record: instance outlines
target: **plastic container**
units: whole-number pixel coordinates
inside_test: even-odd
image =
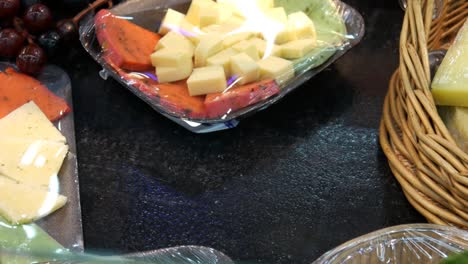
[[[224,91],[211,96],[217,108],[210,106],[208,99],[201,97],[197,99],[202,106],[201,114],[194,115],[191,109],[177,109],[177,103],[171,102],[167,96],[160,92],[154,70],[136,72],[123,69],[115,65],[103,56],[103,50],[96,36],[94,16],[90,16],[82,20],[80,28],[80,39],[85,49],[104,68],[99,74],[105,79],[111,77],[117,80],[136,95],[150,105],[157,111],[175,122],[196,133],[203,133],[232,128],[236,126],[243,117],[264,109],[279,100],[328,66],[361,40],[364,33],[364,21],[360,14],[349,6],[339,1],[327,0],[300,1],[276,0],[275,7],[283,6],[287,14],[298,11],[304,11],[314,23],[317,35],[315,47],[300,58],[288,60],[292,62],[294,73],[294,78],[285,78],[290,72],[281,76],[276,76],[267,91],[262,91],[263,86],[257,86],[258,91],[246,92],[224,101],[222,100],[240,90],[239,83],[243,80],[248,81],[246,76],[244,79],[235,74],[225,76],[227,85]],[[186,15],[191,2],[182,0],[128,0],[112,8],[111,12],[119,18],[128,20],[153,32],[157,32],[169,7]],[[255,1],[238,0],[236,7],[244,18],[243,24],[229,32],[222,33],[223,38],[240,33],[253,32],[256,37],[264,38],[267,47],[275,42],[280,43],[278,35],[286,28],[280,23],[272,22],[271,17],[279,17],[265,15],[267,11],[261,11],[256,7],[251,7]],[[197,34],[204,35],[209,29],[200,30],[197,26]],[[268,47],[264,56],[259,59],[265,58],[271,53]],[[177,28],[173,30],[188,36],[184,31]],[[288,54],[291,58],[296,55]]]
[[[445,258],[453,254],[460,253],[468,249],[468,232],[454,227],[450,227],[428,224],[411,224],[387,228],[365,235],[349,241],[338,247],[326,253],[313,263],[316,264],[336,264],[361,263],[378,264],[382,263],[389,264],[401,264],[405,263],[419,264],[434,264],[439,263]]]

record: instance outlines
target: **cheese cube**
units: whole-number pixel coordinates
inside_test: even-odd
[[[254,38],[250,40],[250,41],[256,45],[258,51],[261,58],[265,58],[271,56],[281,57],[281,52],[282,50],[280,46],[276,45],[273,42],[270,46],[272,47],[268,47],[267,43],[265,40],[258,38]]]
[[[288,15],[288,23],[294,28],[295,34],[297,39],[308,39],[306,38],[315,39],[317,38],[315,27],[313,22],[304,12],[300,11]]]
[[[198,24],[200,28],[219,23],[220,17],[220,11],[218,6],[216,5],[206,5],[201,11],[200,9],[199,18],[199,22]]]
[[[245,53],[249,56],[255,61],[259,60],[259,53],[257,49],[257,46],[253,42],[246,40],[244,40],[232,46],[233,49],[239,53]]]
[[[283,7],[275,7],[277,8],[272,8],[265,11],[265,16],[270,19],[278,22],[282,24],[286,24],[288,20],[287,15]]]
[[[207,66],[209,67],[197,68],[195,69],[187,81],[188,90],[191,96],[201,95],[213,93],[223,92],[227,86],[226,77],[222,66]]]
[[[232,10],[233,14],[237,16],[244,17],[244,13],[242,9],[242,2],[245,2],[245,0],[217,0],[218,5],[221,4],[225,9],[226,7],[231,10]],[[251,0],[247,0],[249,1]]]
[[[435,75],[432,85],[432,94],[437,105],[468,107],[468,20],[460,30],[453,44],[449,49]]]
[[[233,11],[229,5],[225,3],[219,3],[217,4],[219,11],[219,22],[222,23],[226,21],[232,17],[234,13],[233,12]]]
[[[200,16],[203,11],[211,6],[215,5],[215,3],[210,0],[193,0],[187,12],[186,17],[185,17],[187,21],[196,26],[200,26],[199,21],[200,23]]]
[[[173,30],[177,30],[185,16],[185,15],[179,12],[169,8],[164,18],[161,23],[159,30],[159,34],[165,35],[166,34]]]
[[[236,33],[230,34],[223,39],[223,44],[224,48],[228,48],[239,42],[243,40],[246,40],[252,37],[254,33],[250,32],[238,32],[240,33]]]
[[[191,75],[193,68],[193,64],[191,60],[190,61],[177,67],[157,67],[156,70],[156,75],[158,79],[158,82],[163,83],[172,82],[181,80],[185,79]]]
[[[241,53],[231,57],[231,74],[236,77],[236,83],[241,85],[256,81],[259,79],[260,75],[259,67],[255,61],[245,53]]]
[[[181,21],[181,23],[177,32],[188,39],[195,45],[199,44],[200,39],[205,33],[200,30],[200,28],[192,24],[185,19]]]
[[[297,39],[296,32],[296,30],[292,24],[288,21],[284,26],[277,34],[275,39],[275,43],[280,45],[285,43],[293,41]]]
[[[272,56],[264,59],[257,62],[260,69],[260,79],[264,80],[265,79],[275,79],[279,85],[284,83],[293,78],[295,74],[292,62],[288,60]]]
[[[186,38],[180,34],[174,31],[172,31],[168,33],[162,38],[161,38],[155,48],[155,50],[159,50],[167,48],[167,49],[180,50],[188,52],[191,56],[193,56],[195,47],[194,46],[191,41],[190,41]]]
[[[157,51],[150,55],[153,66],[158,67],[180,67],[184,64],[192,63],[192,57],[189,52],[185,50],[173,49],[166,48]]]
[[[257,6],[260,10],[268,10],[274,8],[274,0],[255,0],[255,2]]]
[[[55,211],[64,206],[67,201],[67,198],[55,192],[49,191],[43,189],[17,183],[6,178],[0,176],[0,214],[4,217],[11,223],[17,225],[30,223],[50,214]]]
[[[241,17],[233,15],[234,16],[232,16],[224,21],[220,24],[223,29],[224,29],[226,33],[228,33],[235,30],[239,28],[245,23],[245,19]]]
[[[54,142],[60,142],[65,143],[66,139],[61,133],[47,118],[35,103],[32,101],[25,104],[12,112],[0,120],[0,139],[10,138],[12,137],[20,139],[41,139]]]
[[[288,59],[297,59],[303,57],[310,51],[316,47],[316,41],[312,39],[305,39],[301,40],[298,40],[290,42],[282,46],[282,57]]]
[[[196,47],[195,52],[195,67],[202,67],[206,65],[206,60],[213,55],[219,52],[223,49],[223,43],[221,35],[217,34],[210,34],[201,38],[199,45]]]
[[[237,53],[234,49],[230,48],[224,50],[209,58],[208,57],[207,64],[209,66],[223,66],[225,72],[225,76],[231,76],[230,69],[230,63],[231,57]]]

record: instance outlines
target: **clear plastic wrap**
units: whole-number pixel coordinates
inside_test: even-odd
[[[463,252],[468,249],[468,232],[454,227],[450,227],[428,224],[411,224],[387,228],[353,239],[334,249],[326,253],[313,263],[318,264],[370,263],[375,264],[383,263],[388,264],[403,264],[407,263],[418,264],[438,264],[444,259],[451,255]]]
[[[45,67],[37,79],[18,73],[14,64],[0,61],[0,97],[4,103],[0,108],[0,197],[0,250],[29,250],[38,249],[56,251],[65,247],[73,251],[83,251],[83,241],[75,140],[72,104],[71,83],[67,74],[60,68],[50,65]],[[0,263],[17,263],[1,254],[0,254]],[[66,196],[66,202],[61,208],[57,208],[64,202]],[[55,120],[52,124],[50,120]]]
[[[241,118],[266,108],[280,99],[328,66],[361,40],[364,33],[364,20],[357,11],[340,1],[328,0],[299,1],[281,0],[263,0],[249,1],[219,0],[215,3],[207,0],[128,0],[112,8],[110,13],[99,12],[95,17],[89,16],[80,23],[80,40],[90,55],[102,65],[101,77],[106,78],[110,76],[118,81],[160,113],[193,132],[202,133],[232,128],[236,126]],[[133,33],[140,30],[125,26],[119,27],[113,31],[108,18],[127,20],[151,32]],[[165,38],[169,32],[184,36],[182,40],[157,40],[152,33],[158,32],[163,31],[158,37]],[[149,53],[140,42],[136,41],[137,37],[157,45]],[[185,54],[175,58],[168,54],[177,49]],[[154,56],[150,62],[149,56],[158,49],[168,52]],[[166,18],[169,9],[173,17],[183,17],[182,19]],[[187,39],[190,47],[181,46]],[[144,53],[143,60],[134,60]]]

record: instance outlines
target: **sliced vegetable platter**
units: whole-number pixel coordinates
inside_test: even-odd
[[[0,107],[0,124],[2,128],[0,142],[3,146],[0,163],[4,166],[0,169],[0,183],[4,197],[0,204],[0,263],[28,263],[33,260],[16,255],[31,252],[57,252],[70,250],[79,252],[83,250],[83,241],[76,152],[71,85],[68,75],[60,68],[50,65],[46,66],[40,75],[34,78],[17,72],[13,64],[0,61],[0,95],[3,103]],[[13,163],[19,160],[16,171]]]
[[[220,37],[215,35],[227,24],[239,20],[234,11],[229,11],[227,22],[220,22],[219,18],[213,18],[210,11],[205,8],[207,1],[214,3],[221,17],[229,9],[217,7],[223,4],[228,4],[234,0],[217,1],[205,0],[190,1],[148,0],[144,1],[128,0],[109,10],[102,10],[95,16],[84,19],[80,27],[81,42],[87,51],[103,66],[102,77],[113,77],[163,115],[194,132],[208,132],[235,127],[240,118],[266,108],[305,82],[325,68],[359,42],[364,33],[364,22],[359,13],[341,1],[325,0],[301,1],[277,0],[260,0],[244,2],[250,6],[253,2],[271,5],[250,18],[245,13],[238,27]],[[284,27],[270,33],[261,29],[269,26],[251,26],[258,21],[265,21],[258,16],[280,21],[285,17]],[[190,51],[190,68],[186,67],[188,59],[179,53],[184,47],[174,32],[181,34],[194,45]],[[176,20],[180,17],[187,22],[191,16],[191,22],[173,27]],[[247,44],[256,42],[257,51],[254,57]],[[292,30],[294,39],[286,29],[293,24],[302,29]],[[309,28],[303,30],[308,23],[313,23],[313,33],[309,33]],[[225,48],[215,48],[218,37]],[[252,33],[248,38],[235,38],[247,32]],[[222,57],[231,56],[227,67]],[[177,59],[173,58],[175,47],[181,47],[177,52]],[[253,74],[248,70],[258,66],[258,72]],[[284,55],[276,53],[277,47]],[[271,40],[271,34],[276,34]],[[228,44],[231,39],[236,39]]]

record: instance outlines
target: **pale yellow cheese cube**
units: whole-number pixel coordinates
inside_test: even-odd
[[[155,48],[155,50],[159,50],[167,48],[168,49],[181,50],[186,51],[191,55],[189,56],[193,56],[194,50],[195,48],[191,41],[186,38],[177,32],[173,31],[171,31],[161,38]]]
[[[185,19],[183,19],[179,27],[178,32],[179,33],[188,39],[196,46],[199,42],[201,37],[205,34],[204,32],[200,30],[200,28],[192,24]]]
[[[200,26],[199,21],[200,23],[200,16],[203,11],[211,6],[215,5],[215,2],[214,2],[210,0],[193,0],[189,8],[185,17],[187,21],[196,26]]]
[[[240,33],[235,33],[227,35],[223,40],[223,44],[224,48],[228,48],[241,41],[246,40],[250,38],[254,35],[252,32],[238,32]]]
[[[57,210],[65,205],[67,201],[67,198],[55,192],[42,189],[23,184],[19,184],[4,177],[0,176],[0,215],[6,218],[11,223],[16,225],[21,224],[27,224],[46,216]]]
[[[313,22],[304,12],[300,11],[298,12],[292,13],[288,15],[288,21],[290,25],[294,28],[295,34],[297,39],[308,39],[306,38],[315,39],[317,38],[315,27]]]
[[[233,11],[229,5],[225,3],[218,3],[219,15],[219,22],[222,23],[226,21],[232,17],[234,13],[233,12]]]
[[[222,66],[206,66],[208,67],[197,68],[193,70],[193,72],[187,81],[188,90],[190,95],[193,96],[215,93],[223,92],[227,87],[227,83],[225,74]]]
[[[294,71],[293,64],[291,61],[277,57],[271,56],[267,58],[257,62],[260,69],[260,80],[269,79],[275,79],[280,85],[284,83],[293,78],[295,74]]]
[[[201,29],[203,32],[208,34],[211,33],[215,33],[222,34],[222,29],[223,29],[221,25],[217,24],[213,24],[202,28]]]
[[[196,48],[195,51],[195,67],[201,67],[206,66],[206,60],[213,55],[219,52],[223,49],[223,43],[222,36],[218,34],[209,34],[201,38],[200,42]]]
[[[185,16],[185,15],[179,12],[169,8],[164,18],[161,23],[159,30],[159,34],[165,35],[166,34],[173,30],[177,30]]]
[[[218,5],[221,4],[224,8],[228,7],[231,11],[232,9],[233,14],[242,17],[244,17],[244,12],[242,9],[242,2],[245,2],[245,0],[217,0]],[[249,0],[248,0],[246,1],[251,1]]]
[[[224,21],[220,24],[221,26],[224,30],[224,32],[228,33],[235,30],[239,28],[245,23],[245,19],[241,17],[233,15],[234,16],[232,16]]]
[[[232,46],[233,49],[239,53],[245,53],[249,56],[255,61],[259,60],[259,51],[257,50],[257,46],[252,42],[248,40],[244,40]]]
[[[177,49],[164,48],[166,49],[161,49],[153,53],[150,57],[151,57],[152,65],[156,67],[180,67],[184,64],[191,63],[192,57],[189,51]]]
[[[156,70],[156,75],[160,83],[164,83],[177,81],[185,79],[191,75],[193,68],[193,64],[191,59],[190,61],[185,64],[183,64],[178,67],[157,67]]]
[[[282,51],[281,47],[271,42],[270,46],[266,45],[268,44],[265,40],[258,38],[254,38],[250,40],[250,41],[256,45],[258,51],[261,58],[265,58],[271,56],[281,57],[281,51]]]
[[[207,64],[209,66],[223,66],[225,72],[225,76],[231,76],[230,69],[230,61],[232,56],[238,53],[234,49],[230,48],[224,50],[209,58],[208,57]]]
[[[265,13],[266,17],[270,19],[278,22],[284,24],[286,24],[288,20],[287,15],[283,7],[274,7],[276,8],[271,8],[265,11]]]
[[[292,24],[288,21],[284,26],[277,34],[275,39],[275,43],[280,45],[285,43],[293,41],[297,39],[296,30]]]
[[[200,11],[199,16],[199,20],[198,24],[200,28],[219,23],[220,19],[220,11],[218,6],[216,5],[207,5],[201,10]]]
[[[297,59],[303,57],[310,51],[316,47],[316,40],[312,39],[305,39],[301,40],[296,40],[283,45],[282,46],[282,57],[288,59]]]
[[[256,81],[260,78],[260,72],[259,67],[255,61],[251,57],[244,53],[240,53],[231,57],[231,72],[232,76],[236,77],[236,84],[241,85]]]

